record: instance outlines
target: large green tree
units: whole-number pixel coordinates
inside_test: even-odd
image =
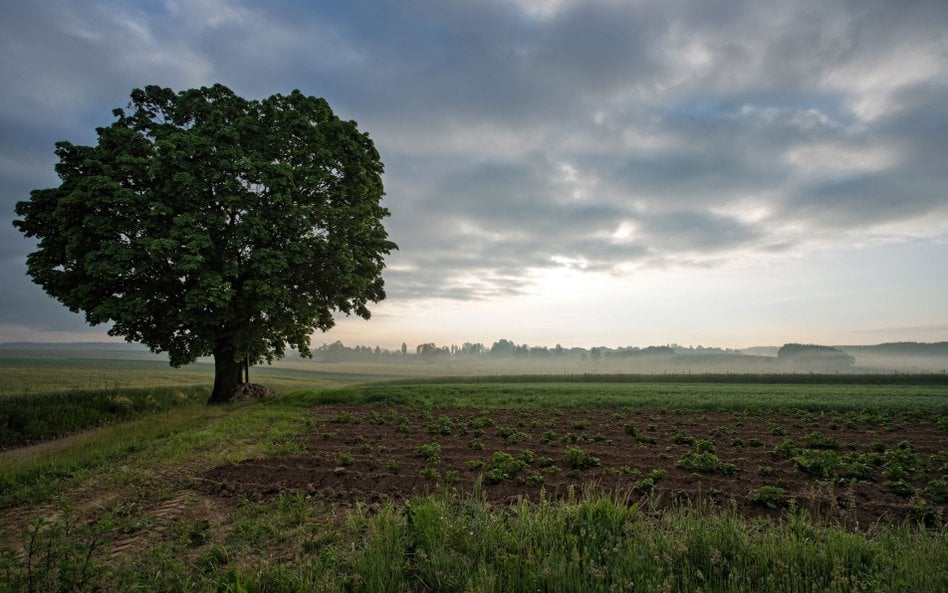
[[[27,236],[38,239],[38,249],[27,257],[28,273],[45,291],[75,312],[83,311],[90,324],[113,323],[109,333],[169,354],[172,366],[184,365],[201,356],[214,355],[215,379],[210,402],[231,400],[242,379],[242,365],[282,357],[288,345],[308,355],[311,333],[334,326],[333,312],[371,316],[366,304],[384,299],[383,257],[395,248],[381,222],[390,213],[381,206],[383,165],[371,139],[352,122],[336,118],[326,101],[297,92],[248,101],[221,85],[177,92],[154,85],[132,91],[128,111],[116,108],[114,124],[99,128],[96,147],[57,142],[59,187],[33,190],[30,200],[17,203],[15,226]]]

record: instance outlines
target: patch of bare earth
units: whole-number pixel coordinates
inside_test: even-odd
[[[482,490],[490,501],[504,502],[523,497],[535,500],[542,495],[556,499],[591,488],[622,493],[658,508],[673,503],[699,500],[712,506],[732,507],[746,516],[778,515],[789,506],[806,508],[813,517],[853,526],[866,526],[876,521],[897,522],[918,516],[919,497],[892,487],[880,467],[872,467],[870,479],[850,480],[818,479],[800,469],[793,461],[774,454],[774,449],[788,438],[799,444],[814,431],[838,442],[837,454],[863,453],[908,442],[920,459],[936,456],[945,463],[946,431],[933,422],[919,419],[882,426],[877,423],[851,423],[841,427],[831,417],[812,414],[799,416],[765,413],[666,412],[588,409],[506,410],[391,408],[342,404],[316,407],[317,427],[309,434],[306,454],[253,459],[212,469],[195,482],[202,492],[225,497],[241,495],[260,500],[283,492],[303,492],[343,502],[400,500],[445,488],[468,492],[490,468],[495,451],[532,459],[527,467],[493,484],[485,479]],[[736,473],[688,471],[675,462],[696,448],[682,437],[711,441],[720,462],[736,465]],[[783,487],[787,498],[774,509],[751,500],[751,492],[763,486]],[[572,467],[565,455],[568,447],[580,448],[599,461],[594,467]],[[928,479],[943,479],[943,464],[928,476],[906,478],[915,492],[922,492]],[[419,457],[419,447],[434,443],[441,448],[437,463]],[[929,511],[944,516],[945,505],[923,500]],[[654,488],[642,481],[651,477]]]

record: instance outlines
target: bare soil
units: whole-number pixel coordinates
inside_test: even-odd
[[[534,458],[528,467],[496,483],[483,483],[480,490],[489,501],[508,502],[519,499],[560,498],[594,490],[619,493],[655,512],[670,504],[695,503],[734,509],[746,516],[777,515],[792,507],[807,509],[811,517],[857,528],[876,523],[945,516],[946,507],[921,496],[929,480],[944,478],[948,433],[936,423],[923,419],[896,420],[889,424],[849,422],[841,426],[838,418],[816,414],[787,415],[768,413],[671,412],[587,409],[502,410],[393,408],[341,404],[315,407],[313,429],[305,438],[306,454],[253,459],[208,470],[197,482],[200,490],[217,496],[262,499],[284,492],[302,492],[344,502],[400,501],[444,488],[469,493],[490,468],[493,454],[501,450],[516,457],[528,448]],[[921,460],[937,456],[931,472],[906,477],[916,494],[894,488],[878,466],[867,480],[817,479],[772,451],[788,437],[798,445],[814,430],[839,442],[836,454],[863,453],[908,442]],[[676,466],[676,461],[696,448],[682,439],[681,434],[713,442],[719,461],[737,466],[736,474],[690,471]],[[785,489],[788,498],[774,509],[752,501],[749,493],[767,484]],[[565,457],[567,447],[580,447],[598,460],[598,465],[586,468],[572,468]],[[440,445],[440,460],[431,463],[418,455],[418,447],[433,443]],[[655,469],[664,472],[651,489],[643,482]],[[438,434],[438,423],[450,426],[450,434]],[[634,425],[638,438],[626,430],[628,424]],[[558,470],[541,469],[553,463]]]

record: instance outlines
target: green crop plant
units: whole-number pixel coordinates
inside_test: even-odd
[[[347,423],[358,423],[358,418],[352,413],[348,411],[341,411],[328,420],[332,423],[346,424]]]
[[[640,495],[645,495],[651,493],[655,486],[655,480],[650,477],[646,477],[634,483],[631,487],[632,491]]]
[[[774,509],[782,508],[788,505],[789,500],[785,489],[781,487],[772,485],[765,485],[749,492],[748,498],[752,503],[769,508]]]
[[[837,474],[841,466],[840,458],[836,453],[830,450],[820,450],[804,449],[792,459],[796,467],[801,471],[820,479],[833,477]]]
[[[804,448],[813,449],[835,449],[839,448],[839,442],[836,438],[828,437],[817,431],[815,431],[806,435],[801,439],[801,443]]]
[[[680,431],[679,431],[674,434],[671,441],[675,444],[681,444],[694,445],[697,440],[693,437],[688,435]]]
[[[532,472],[527,476],[526,480],[529,485],[536,487],[542,487],[545,482],[545,478],[543,474],[538,472]]]
[[[451,434],[454,428],[454,424],[450,417],[443,415],[438,418],[438,420],[428,425],[427,430],[431,434],[446,436]]]
[[[414,452],[415,457],[421,458],[430,463],[438,463],[440,459],[441,448],[439,443],[432,443],[424,444],[417,447]]]
[[[516,428],[506,427],[501,427],[496,430],[497,436],[501,438],[506,442],[511,444],[530,440],[530,435],[521,431]]]
[[[799,451],[792,439],[787,438],[773,449],[772,454],[775,457],[779,459],[792,459]]]
[[[728,475],[733,475],[737,470],[736,465],[722,462],[714,453],[707,451],[699,451],[695,450],[684,455],[675,462],[676,466],[691,472],[707,473],[718,472]]]
[[[484,478],[485,483],[492,484],[505,480],[511,479],[529,465],[522,460],[516,458],[510,454],[502,451],[498,451],[493,454],[489,470],[485,473]]]
[[[713,442],[709,440],[698,440],[694,443],[695,451],[699,453],[715,453],[715,446]]]
[[[572,468],[578,470],[588,469],[600,465],[600,460],[588,453],[585,449],[578,447],[566,447],[563,458],[566,464]]]

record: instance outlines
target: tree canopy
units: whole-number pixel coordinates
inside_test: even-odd
[[[212,402],[229,400],[240,381],[240,363],[269,361],[283,356],[288,345],[307,355],[312,332],[332,328],[334,311],[370,318],[368,303],[384,300],[383,257],[395,249],[381,221],[390,214],[381,206],[383,165],[370,137],[358,130],[357,123],[336,118],[326,100],[296,92],[248,101],[221,85],[177,92],[156,86],[133,90],[127,110],[114,109],[115,123],[98,129],[96,147],[57,142],[59,187],[31,191],[31,199],[17,203],[15,227],[38,240],[38,249],[27,257],[28,273],[45,291],[92,324],[113,323],[109,333],[169,354],[172,366],[187,364],[201,356],[214,355],[216,371]]]

